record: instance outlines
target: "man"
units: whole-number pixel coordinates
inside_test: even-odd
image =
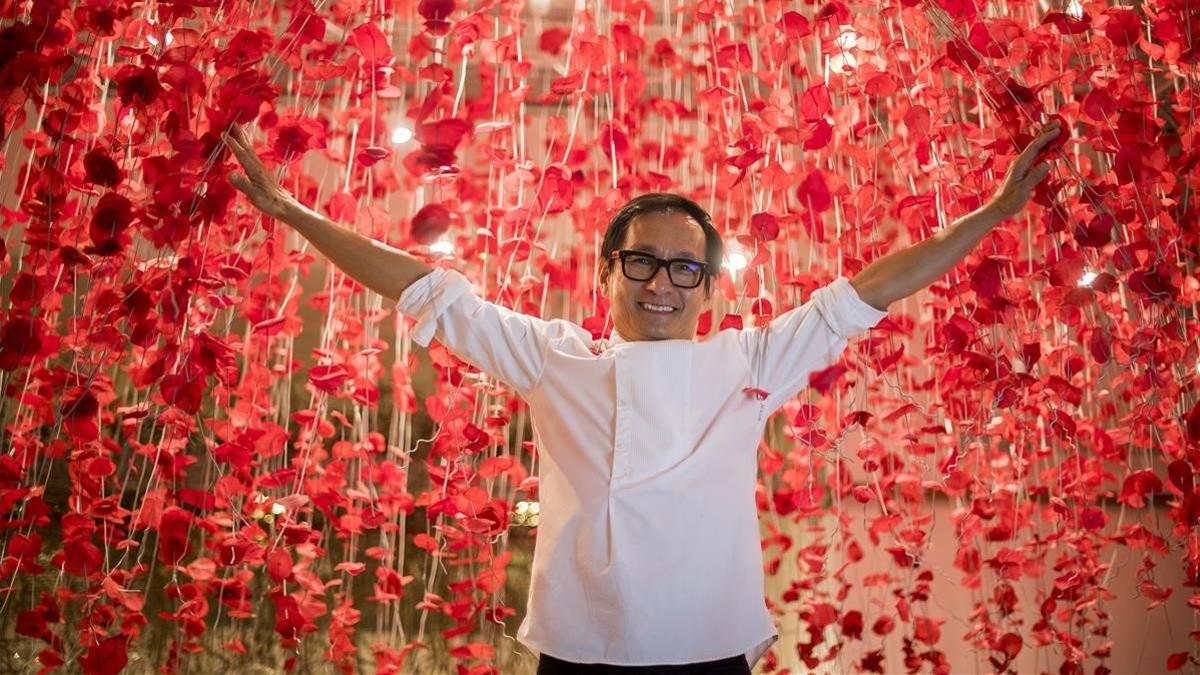
[[[745,675],[778,636],[763,601],[763,579],[755,500],[756,448],[769,415],[806,386],[809,374],[835,362],[851,338],[877,324],[890,304],[939,279],[967,254],[993,226],[1021,210],[1049,169],[1034,158],[1059,132],[1053,123],[1024,149],[990,203],[919,244],[874,262],[852,279],[840,278],[813,293],[810,300],[761,328],[722,332],[702,342],[693,340],[699,316],[709,303],[721,263],[721,240],[701,206],[676,195],[643,195],[626,204],[611,221],[598,264],[600,289],[611,302],[612,338],[595,342],[588,331],[568,322],[530,317],[478,299],[462,274],[431,268],[417,258],[332,223],[283,191],[257,159],[245,134],[236,126],[225,140],[247,172],[229,178],[261,211],[292,226],[352,278],[397,303],[398,310],[417,319],[412,339],[425,346],[435,337],[459,356],[512,387],[530,403],[536,444],[541,451],[541,519],[532,569],[527,614],[517,638],[540,654],[538,673],[675,672]]]

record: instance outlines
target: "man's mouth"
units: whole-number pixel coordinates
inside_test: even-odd
[[[660,314],[669,314],[674,312],[677,309],[671,306],[640,302],[639,305],[642,309],[651,313]]]

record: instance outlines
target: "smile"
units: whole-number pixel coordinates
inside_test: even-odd
[[[641,308],[649,312],[660,314],[668,314],[676,311],[676,308],[664,305],[659,305],[647,303],[638,303]]]

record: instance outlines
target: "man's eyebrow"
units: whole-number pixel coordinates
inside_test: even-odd
[[[693,255],[692,251],[682,250],[672,251],[667,257],[668,259],[683,258],[695,261],[699,261],[699,259]],[[656,247],[647,245],[634,245],[631,250],[659,255],[661,250]]]
[[[660,250],[656,247],[648,245],[633,245],[630,250],[632,250],[657,256],[660,254]]]
[[[689,261],[697,263],[704,262],[703,257],[697,257],[690,251],[678,250],[680,251],[672,251],[663,256],[658,246],[651,246],[648,244],[636,244],[630,247],[629,251],[636,251],[642,253],[648,253],[656,257],[661,256],[669,260],[680,258],[689,259]]]

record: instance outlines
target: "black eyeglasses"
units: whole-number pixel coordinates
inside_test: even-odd
[[[628,279],[636,281],[648,281],[656,275],[660,267],[666,267],[669,279],[675,286],[686,289],[695,288],[703,281],[707,267],[706,263],[685,258],[663,259],[644,252],[631,250],[620,250],[610,253],[610,259],[621,261],[622,272]]]

